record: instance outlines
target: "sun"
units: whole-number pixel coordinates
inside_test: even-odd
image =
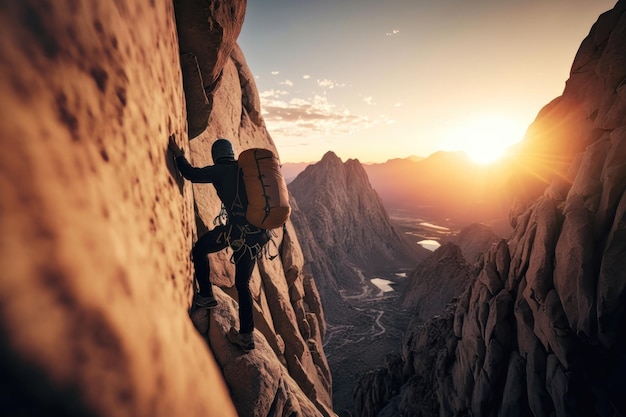
[[[474,149],[466,150],[465,152],[472,161],[477,164],[482,165],[486,165],[495,162],[501,158],[504,154],[505,150],[494,147],[487,147],[489,148]]]
[[[447,132],[443,139],[446,150],[464,151],[474,163],[484,165],[496,162],[503,157],[509,147],[523,138],[526,127],[523,123],[513,118],[493,113],[493,114],[472,116],[471,118],[461,122]]]

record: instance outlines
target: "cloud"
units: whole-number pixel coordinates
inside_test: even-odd
[[[385,33],[386,36],[394,36],[399,34],[400,32],[399,30],[395,29],[390,32]]]
[[[272,90],[267,90],[259,93],[262,102],[265,99],[269,100],[273,98],[277,98],[282,96],[289,95],[289,92],[288,92],[284,90],[278,90],[270,89]]]
[[[366,96],[363,100],[366,104],[370,105],[375,104],[373,100],[374,100],[373,97],[369,96],[367,98]]]
[[[387,115],[383,114],[379,114],[378,117],[379,118],[378,122],[381,123],[385,125],[389,125],[396,124],[396,120],[389,118]]]
[[[290,87],[294,85],[292,81],[288,80],[286,80],[279,83],[282,85],[290,86]]]
[[[279,71],[272,71],[271,74],[274,75],[274,76],[279,74]]]
[[[262,114],[269,132],[275,137],[303,140],[313,139],[326,136],[350,134],[385,121],[381,120],[372,120],[367,117],[353,114],[345,108],[339,107],[329,102],[326,96],[316,95],[310,98],[290,98],[281,90],[272,90],[260,94]]]
[[[336,87],[343,87],[346,85],[344,84],[335,82],[335,81],[330,80],[326,79],[321,79],[323,80],[318,79],[317,82],[318,86],[325,88],[332,89]]]
[[[306,80],[309,79],[310,79],[310,75],[303,75],[303,77],[302,78]]]

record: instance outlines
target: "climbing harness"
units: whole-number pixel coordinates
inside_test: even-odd
[[[217,216],[213,219],[213,225],[216,226],[222,226],[226,225],[228,218],[228,213],[224,204],[222,202],[220,211]]]
[[[233,251],[229,262],[235,264],[247,251],[251,258],[255,258],[259,259],[264,256],[270,261],[276,258],[279,254],[279,249],[275,239],[279,235],[273,230],[269,230],[250,225],[246,219],[246,224],[240,224],[229,217],[229,212],[223,202],[219,212],[213,220],[213,226],[228,226],[227,230],[218,237],[218,242],[225,242]],[[242,219],[246,218],[243,202],[239,193],[240,189],[241,175],[242,171],[239,167],[237,177],[235,198],[230,208],[230,214],[237,215]],[[251,240],[255,241],[254,235],[265,233],[267,240],[261,243],[257,242],[250,244],[246,242]],[[271,250],[272,246],[275,250],[273,255]],[[233,233],[235,227],[238,229]],[[285,229],[284,223],[282,228]],[[233,238],[234,234],[237,238]]]

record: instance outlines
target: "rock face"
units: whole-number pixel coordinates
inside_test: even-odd
[[[414,322],[411,330],[406,332],[401,353],[390,358],[382,368],[361,379],[355,392],[356,416],[407,415],[436,416],[447,415],[500,416],[617,416],[626,414],[626,401],[623,394],[626,381],[626,262],[624,258],[626,247],[626,99],[624,83],[626,76],[626,2],[620,0],[614,9],[602,15],[580,47],[563,95],[545,107],[531,127],[514,163],[549,183],[531,182],[520,174],[513,183],[520,185],[510,216],[514,231],[511,238],[492,246],[484,255],[482,266],[470,287],[439,316],[425,323]]]
[[[320,162],[309,166],[289,184],[290,193],[294,196],[297,206],[293,216],[298,232],[311,237],[302,240],[308,266],[319,281],[323,301],[337,299],[338,290],[359,290],[362,284],[360,275],[356,269],[363,269],[372,273],[392,269],[400,265],[411,265],[425,252],[422,248],[414,247],[392,226],[378,194],[372,189],[365,171],[358,160],[347,160],[344,164],[333,152],[327,152]]]
[[[211,255],[212,275],[220,305],[212,314],[187,315],[193,291],[190,248],[204,224],[209,225],[220,208],[212,186],[187,184],[178,176],[166,147],[172,133],[195,165],[210,164],[210,145],[218,135],[231,139],[238,151],[251,146],[275,148],[260,116],[260,106],[253,78],[236,43],[245,10],[245,1],[106,2],[96,1],[39,1],[3,2],[0,15],[0,108],[0,230],[0,408],[9,415],[134,416],[332,416],[331,377],[322,346],[326,323],[313,277],[303,273],[304,259],[291,222],[276,237],[278,258],[260,261],[251,281],[255,309],[257,349],[246,355],[226,341],[225,333],[231,325],[237,326],[237,305],[229,253]],[[198,137],[188,145],[188,135]]]

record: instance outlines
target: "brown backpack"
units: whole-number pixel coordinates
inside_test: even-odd
[[[272,229],[280,227],[286,222],[290,214],[289,198],[286,184],[281,172],[278,159],[271,150],[259,148],[252,148],[241,152],[238,159],[238,164],[242,171],[248,202],[246,213],[246,218],[249,223],[263,229]]]

